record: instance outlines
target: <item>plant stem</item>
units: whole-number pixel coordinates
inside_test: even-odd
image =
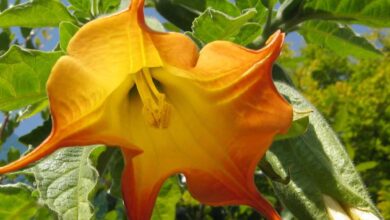
[[[3,138],[5,130],[8,124],[10,115],[9,114],[7,111],[5,114],[4,112],[4,117],[2,125],[1,123],[0,132],[0,142],[2,143],[4,141]]]

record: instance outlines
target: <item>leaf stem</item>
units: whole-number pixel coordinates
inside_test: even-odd
[[[99,14],[99,0],[93,0],[92,5],[92,11],[93,17],[97,17]]]

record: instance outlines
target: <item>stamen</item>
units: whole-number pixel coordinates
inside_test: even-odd
[[[169,125],[171,106],[166,100],[165,94],[159,92],[154,83],[151,75],[148,68],[144,68],[134,76],[136,86],[143,104],[143,114],[145,119],[148,124],[156,128],[167,128]]]

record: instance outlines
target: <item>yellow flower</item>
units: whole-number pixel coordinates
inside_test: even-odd
[[[0,168],[0,173],[12,172],[40,159],[61,147],[100,144],[120,147],[126,160],[122,180],[124,198],[128,214],[132,220],[149,219],[160,188],[166,178],[177,173],[182,173],[186,176],[189,190],[194,197],[205,204],[219,205],[241,204],[251,206],[270,219],[279,219],[278,215],[267,201],[261,197],[254,184],[253,175],[257,164],[270,145],[275,135],[287,131],[292,121],[292,108],[277,91],[273,83],[271,73],[273,63],[278,56],[285,35],[277,31],[269,40],[264,48],[256,52],[228,42],[218,41],[208,44],[199,52],[192,41],[181,33],[159,33],[148,28],[144,21],[143,0],[133,0],[128,10],[111,16],[97,19],[83,26],[69,43],[67,55],[62,57],[53,68],[47,86],[53,123],[51,135],[31,153],[17,161]]]

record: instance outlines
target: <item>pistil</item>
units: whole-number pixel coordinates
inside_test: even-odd
[[[134,76],[136,86],[141,99],[143,103],[143,115],[147,123],[153,127],[161,129],[166,128],[169,126],[171,108],[170,104],[166,100],[166,96],[158,90],[156,86],[153,81],[150,71],[146,68],[144,68]]]

